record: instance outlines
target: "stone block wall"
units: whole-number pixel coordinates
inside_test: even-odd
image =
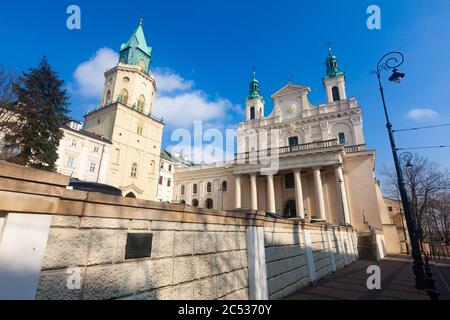
[[[60,216],[54,216],[48,239],[36,298],[44,300],[55,299],[166,299],[172,300],[191,299],[248,299],[248,286],[245,226],[140,220]],[[153,233],[152,258],[125,260],[125,249],[128,232],[148,232]],[[78,267],[81,272],[81,289],[69,289],[67,285],[70,267]]]
[[[348,228],[319,225],[272,222],[266,222],[264,227],[265,241],[265,249],[269,295],[270,299],[280,299],[288,296],[315,281],[341,268],[357,259],[357,255],[353,254],[357,248],[353,246],[354,230]],[[309,270],[307,249],[311,251],[311,256],[313,261],[314,271]],[[305,231],[309,234],[310,246],[305,243]]]

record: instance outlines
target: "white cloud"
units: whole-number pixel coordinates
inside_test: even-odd
[[[407,114],[407,118],[414,120],[424,120],[435,119],[439,117],[439,114],[435,111],[431,109],[425,108],[415,108],[410,110]]]
[[[95,55],[88,60],[79,64],[74,73],[74,78],[76,82],[76,87],[75,91],[82,96],[88,98],[100,98],[102,94],[104,83],[104,72],[118,64],[119,55],[116,52],[109,48],[100,48],[95,54]]]
[[[186,80],[179,75],[175,73],[169,69],[157,68],[153,73],[157,84],[158,92],[162,94],[163,93],[171,93],[177,91],[183,91],[190,90],[194,86],[194,82],[191,80]]]

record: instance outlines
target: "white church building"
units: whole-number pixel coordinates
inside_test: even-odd
[[[189,205],[221,210],[250,209],[263,211],[271,215],[303,220],[307,222],[328,223],[336,225],[351,225],[361,232],[372,230],[376,235],[380,255],[400,252],[398,237],[386,211],[379,186],[374,174],[375,151],[366,147],[363,130],[362,111],[355,98],[347,96],[344,73],[339,70],[336,58],[330,50],[326,62],[326,75],[322,78],[327,98],[325,104],[313,105],[308,98],[311,88],[289,82],[271,96],[274,106],[272,112],[266,116],[264,99],[260,93],[260,85],[254,74],[250,84],[250,91],[246,101],[246,120],[238,125],[237,138],[237,152],[234,161],[223,164],[200,165],[178,169],[175,175],[174,200]]]

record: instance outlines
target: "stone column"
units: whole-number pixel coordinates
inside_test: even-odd
[[[344,218],[344,223],[349,224],[351,224],[349,210],[346,191],[344,178],[343,174],[342,167],[340,164],[339,166],[335,167],[335,173],[337,186],[338,196],[342,205],[342,207]]]
[[[241,202],[241,177],[239,176],[235,176],[235,207],[236,209],[240,209],[242,207]]]
[[[295,190],[296,200],[296,206],[297,216],[303,219],[305,219],[304,209],[303,196],[302,186],[300,169],[296,169],[295,171],[294,169]]]
[[[258,210],[257,190],[257,175],[255,174],[251,174],[250,177],[250,186],[251,204],[251,209],[254,210]]]
[[[268,205],[267,209],[269,213],[276,213],[275,196],[274,183],[274,179],[273,175],[269,174],[268,176],[267,174],[267,197]]]
[[[314,181],[315,185],[316,197],[318,202],[319,212],[319,219],[326,220],[325,206],[323,190],[321,175],[320,168],[314,168]]]

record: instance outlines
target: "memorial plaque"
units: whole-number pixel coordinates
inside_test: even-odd
[[[149,233],[128,233],[127,238],[125,257],[126,260],[130,259],[134,259],[145,258],[151,257],[152,242],[153,234]]]

